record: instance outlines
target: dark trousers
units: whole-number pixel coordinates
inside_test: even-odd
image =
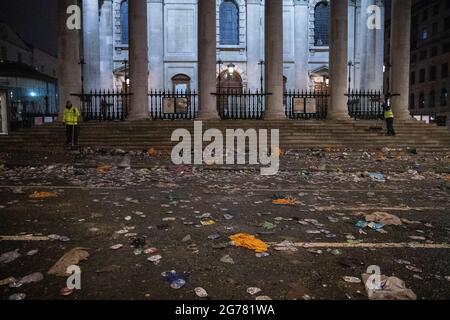
[[[71,145],[78,145],[79,130],[78,125],[66,125],[66,144]]]
[[[394,128],[394,119],[392,118],[388,118],[387,120],[386,118],[387,134],[390,135],[394,135],[392,136],[396,135]]]

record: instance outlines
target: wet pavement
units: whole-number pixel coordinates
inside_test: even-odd
[[[25,293],[25,299],[199,299],[194,290],[201,286],[211,299],[253,299],[260,297],[275,299],[368,299],[365,285],[350,276],[360,279],[369,266],[378,265],[382,275],[399,277],[421,299],[450,299],[450,196],[450,154],[423,154],[400,150],[385,150],[374,153],[359,151],[330,151],[286,152],[281,159],[281,172],[275,176],[261,176],[256,167],[174,166],[166,156],[150,156],[144,152],[131,153],[88,150],[81,154],[0,154],[0,299],[8,299],[12,294]],[[81,288],[64,297],[60,292],[66,285],[67,278],[46,274],[65,253],[75,248],[82,248],[90,255],[78,264],[81,269]],[[266,254],[231,244],[229,237],[241,233],[252,235],[268,244],[269,248]],[[400,219],[402,225],[385,225],[377,229],[366,225],[356,226],[374,212],[386,212]],[[174,289],[161,273],[174,270],[184,282],[179,289]],[[29,283],[17,283],[21,278],[36,273],[42,273]],[[275,204],[273,200],[292,199],[292,205]],[[250,288],[262,289],[252,296]],[[16,251],[20,254],[4,255]]]

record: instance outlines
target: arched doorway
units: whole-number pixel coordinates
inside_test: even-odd
[[[227,70],[222,71],[217,79],[217,106],[219,113],[222,118],[240,118],[247,108],[246,103],[245,97],[243,94],[243,83],[241,75],[235,70],[231,73]]]
[[[225,70],[220,73],[220,74],[217,80],[217,92],[220,93],[228,92],[233,93],[242,93],[243,89],[243,83],[241,75],[236,71],[235,71],[231,74],[227,71],[229,70]]]

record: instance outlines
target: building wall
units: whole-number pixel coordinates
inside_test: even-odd
[[[51,77],[56,78],[57,70],[57,58],[39,49],[33,47],[29,45],[20,38],[20,36],[5,23],[0,23],[0,60],[23,63],[23,64],[34,67],[35,69],[44,74]]]
[[[450,89],[450,2],[443,0],[432,0],[430,1],[415,1],[412,11],[412,37],[411,60],[411,79],[410,102],[410,111],[416,114],[435,115],[441,117],[446,117],[446,121],[450,124],[450,99],[448,96]],[[446,103],[441,103],[441,93],[444,88],[447,92]],[[435,93],[434,105],[430,94],[433,90]],[[431,76],[435,67],[435,77]],[[420,99],[422,93],[424,98]],[[421,74],[424,75],[421,79]]]
[[[197,0],[148,0],[149,64],[149,77],[150,87],[156,89],[172,89],[172,77],[178,74],[185,74],[191,78],[191,89],[197,89],[197,9]],[[323,80],[328,72],[329,46],[314,46],[314,9],[322,0],[283,0],[284,34],[284,75],[287,80],[286,89],[305,89],[314,87],[313,78]],[[222,61],[221,70],[225,69],[229,63],[234,63],[242,78],[244,87],[253,90],[260,89],[261,60],[264,60],[264,0],[234,0],[239,9],[239,45],[220,45],[220,21],[219,8],[223,0],[217,0],[217,59]],[[353,87],[357,89],[360,85],[361,47],[360,43],[362,38],[360,0],[349,0],[349,38],[349,59],[356,63],[352,71]],[[124,60],[128,60],[128,45],[122,43],[121,10],[122,0],[113,0],[113,44],[114,48],[113,59],[115,78],[113,87],[120,88],[125,81]],[[383,48],[383,36],[377,38],[378,47]],[[380,59],[378,68],[382,74],[383,59]],[[380,76],[379,84],[377,90],[382,88],[382,80]]]

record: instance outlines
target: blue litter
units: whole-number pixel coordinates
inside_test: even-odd
[[[162,275],[166,280],[166,281],[170,283],[171,288],[175,289],[179,289],[183,287],[186,283],[186,280],[184,276],[180,274],[178,274],[175,270],[171,270],[173,271],[163,272]]]

